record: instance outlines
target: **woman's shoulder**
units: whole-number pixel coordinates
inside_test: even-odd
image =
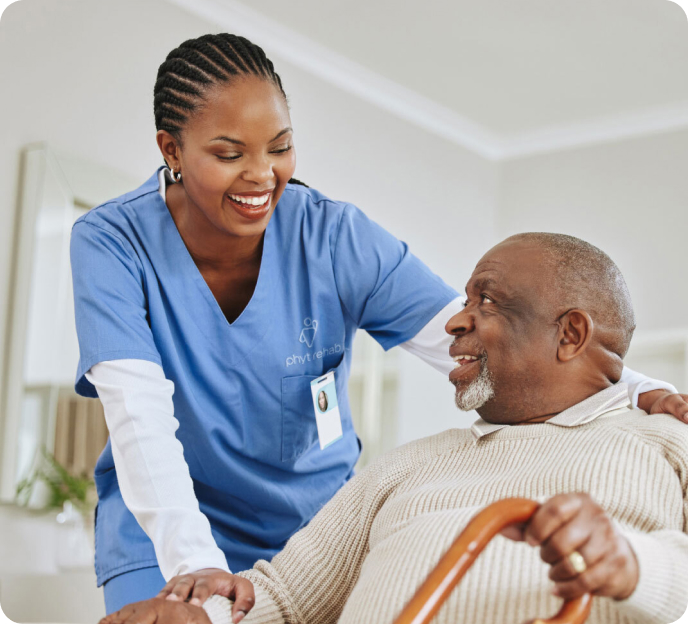
[[[75,230],[89,230],[95,228],[106,231],[115,236],[130,239],[134,236],[136,231],[141,225],[141,211],[149,211],[151,204],[157,201],[155,197],[159,197],[157,172],[136,189],[127,192],[117,197],[106,201],[92,208],[73,223]],[[87,224],[91,228],[78,227]]]
[[[302,184],[290,183],[286,187],[283,196],[287,203],[307,212],[320,213],[341,217],[344,212],[348,210],[357,209],[351,203],[344,201],[332,199],[317,189],[306,186]]]
[[[281,212],[281,219],[288,218],[290,226],[300,228],[302,236],[308,237],[308,233],[322,237],[326,233],[335,238],[339,237],[344,224],[360,233],[370,229],[373,222],[355,205],[348,201],[336,200],[329,197],[317,189],[298,184],[289,183],[286,188],[279,204],[284,208]]]

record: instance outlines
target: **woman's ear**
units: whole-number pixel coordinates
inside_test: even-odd
[[[559,361],[564,362],[570,361],[582,354],[587,348],[592,338],[593,328],[593,321],[589,314],[583,310],[573,309],[564,314],[559,320],[558,345],[557,356]]]
[[[179,158],[179,145],[176,139],[168,132],[164,130],[158,130],[156,136],[156,140],[162,155],[168,166],[168,167],[174,171],[181,171],[181,166]]]

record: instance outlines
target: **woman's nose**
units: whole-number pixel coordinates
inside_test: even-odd
[[[245,171],[243,177],[247,180],[259,184],[263,184],[274,179],[274,176],[272,164],[267,158],[255,158],[249,163],[249,167]]]

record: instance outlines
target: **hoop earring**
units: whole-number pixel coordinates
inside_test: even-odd
[[[171,176],[172,180],[176,183],[181,181],[182,177],[181,171],[178,172],[174,170],[171,170]]]

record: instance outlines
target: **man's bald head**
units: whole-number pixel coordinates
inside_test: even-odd
[[[589,313],[595,325],[596,338],[608,349],[623,359],[627,351],[635,328],[635,318],[629,290],[620,270],[607,254],[590,243],[569,235],[552,233],[523,233],[511,237],[506,241],[520,241],[540,247],[544,253],[544,260],[553,271],[551,283],[552,291],[551,304],[559,309],[582,309]]]

